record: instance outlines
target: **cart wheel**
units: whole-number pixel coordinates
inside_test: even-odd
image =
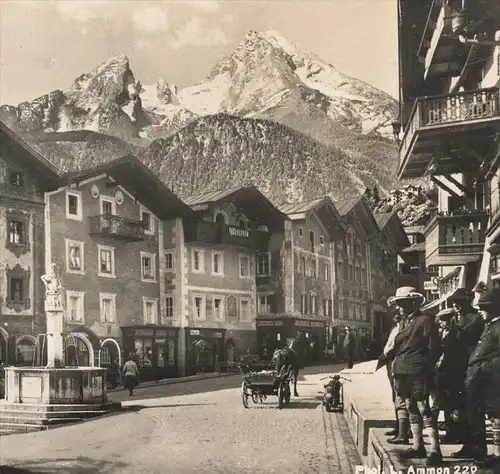
[[[257,393],[253,392],[252,391],[251,398],[252,396],[252,400],[254,404],[258,404],[259,402],[259,397]]]
[[[259,395],[259,400],[262,405],[266,399],[266,396],[264,395]]]
[[[245,383],[243,381],[242,386],[242,402],[244,407],[247,408],[248,408],[248,400],[249,394],[248,396],[247,391]]]

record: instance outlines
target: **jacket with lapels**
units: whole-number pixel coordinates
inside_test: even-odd
[[[434,318],[418,310],[407,317],[402,323],[394,343],[394,359],[392,365],[392,371],[395,376],[402,375],[420,375],[430,373],[434,370],[435,365],[441,354],[439,334]]]

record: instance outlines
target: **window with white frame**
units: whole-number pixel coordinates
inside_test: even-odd
[[[141,275],[142,281],[152,282],[156,282],[156,255],[151,253],[141,252]]]
[[[145,225],[145,230],[146,234],[153,234],[155,231],[155,220],[153,214],[146,209],[142,206],[140,208],[140,219]]]
[[[214,297],[213,300],[213,309],[214,315],[216,319],[224,319],[225,314],[224,311],[224,299],[220,297]]]
[[[303,255],[301,258],[301,273],[304,275],[306,275],[307,271],[306,266],[306,259]]]
[[[102,277],[115,277],[115,251],[114,247],[110,247],[106,246],[98,245],[98,275]]]
[[[84,274],[84,243],[67,239],[65,239],[66,253],[66,272],[71,273]]]
[[[270,254],[268,253],[260,253],[262,254],[257,254],[256,259],[256,272],[257,276],[266,276],[270,275]]]
[[[195,273],[203,273],[204,271],[204,253],[202,250],[196,249],[192,249],[192,254],[191,252],[192,260],[192,271]]]
[[[248,278],[251,276],[250,261],[249,257],[248,256],[240,255],[239,258],[239,274],[240,278]]]
[[[76,322],[81,323],[84,319],[84,293],[76,291],[70,291],[66,290],[66,311],[65,313],[67,322]]]
[[[250,300],[246,299],[240,299],[240,319],[243,321],[248,321],[251,319],[250,304]]]
[[[26,226],[24,222],[20,221],[13,220],[9,220],[9,244],[25,244],[27,240],[26,237]]]
[[[224,275],[224,263],[223,254],[219,252],[213,252],[212,255],[212,274],[217,275]]]
[[[66,218],[76,220],[82,220],[82,197],[81,192],[77,191],[66,191]]]
[[[302,315],[306,314],[307,309],[306,306],[306,295],[302,294],[301,297],[301,313]]]
[[[330,277],[330,268],[329,264],[325,264],[324,267],[324,279],[325,281],[329,281]]]
[[[170,271],[174,271],[174,256],[173,252],[168,252],[166,253],[165,266],[166,270]]]
[[[104,293],[99,293],[100,305],[100,317],[101,323],[111,323],[116,321],[116,294]]]
[[[156,324],[158,311],[157,299],[143,297],[143,314],[144,324]]]
[[[269,295],[258,295],[257,299],[258,303],[258,312],[262,314],[267,314],[271,313],[270,300],[270,299]]]
[[[114,198],[107,196],[100,195],[100,212],[102,216],[105,216],[116,215],[116,202]]]
[[[199,320],[203,320],[205,319],[206,311],[205,296],[194,296],[193,299],[193,311],[194,319]]]
[[[169,318],[173,318],[174,316],[174,298],[170,296],[168,297],[166,297],[166,317]]]

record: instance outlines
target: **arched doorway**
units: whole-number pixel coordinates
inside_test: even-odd
[[[234,342],[232,339],[228,339],[226,343],[226,349],[225,351],[226,355],[226,359],[227,361],[230,365],[234,363],[236,358],[236,347]]]
[[[86,334],[82,333],[70,333],[65,339],[64,343],[65,361],[65,366],[94,367],[94,351],[91,343]]]
[[[103,341],[100,347],[99,354],[99,366],[104,367],[108,367],[114,360],[120,368],[122,365],[122,358],[121,349],[117,341],[112,338],[108,338]]]
[[[0,363],[6,364],[7,362],[8,350],[9,340],[9,336],[8,332],[4,329],[0,327]]]
[[[19,337],[16,341],[16,366],[33,366],[35,361],[36,338],[29,335]]]

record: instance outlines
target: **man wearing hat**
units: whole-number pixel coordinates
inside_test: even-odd
[[[457,457],[471,457],[478,461],[484,461],[485,465],[493,468],[500,467],[500,287],[481,293],[477,304],[481,316],[485,323],[484,329],[476,347],[469,358],[465,386],[468,420],[468,440],[461,450],[452,456]],[[487,458],[486,430],[485,425],[485,413],[492,421],[493,443],[493,456]]]
[[[386,363],[387,373],[391,387],[393,404],[395,409],[396,419],[396,423],[395,427],[392,431],[386,432],[387,436],[393,437],[387,441],[391,444],[408,444],[409,422],[408,412],[406,408],[405,402],[402,398],[398,396],[395,390],[394,381],[391,368],[394,357],[394,349],[395,339],[400,329],[401,317],[399,311],[396,311],[390,298],[388,304],[389,308],[394,312],[393,319],[394,325],[389,335],[382,354],[379,359],[380,364]]]
[[[464,387],[467,370],[468,361],[470,356],[476,347],[484,328],[484,322],[480,315],[472,308],[473,292],[470,292],[465,289],[459,289],[449,301],[455,313],[454,319],[458,342],[457,353],[454,366],[454,372],[457,376],[456,381],[460,382],[457,386],[457,392],[455,395],[455,405],[458,415],[458,420],[454,421],[449,420],[454,426],[455,432],[461,443],[468,437],[467,433],[465,389]]]
[[[425,297],[413,287],[402,287],[397,289],[396,294],[391,300],[402,317],[402,326],[395,338],[394,347],[394,358],[392,365],[396,393],[404,400],[409,414],[410,426],[413,437],[412,447],[407,450],[402,456],[406,459],[427,457],[427,466],[439,466],[442,462],[442,457],[437,426],[437,421],[430,410],[429,397],[430,393],[433,388],[434,368],[440,356],[440,343],[438,330],[433,318],[421,312],[420,308],[425,302]],[[428,434],[430,445],[430,452],[428,456],[423,437],[424,429]]]

